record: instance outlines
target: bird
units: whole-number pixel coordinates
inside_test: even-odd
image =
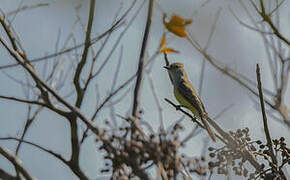
[[[188,79],[186,72],[184,69],[184,65],[180,62],[176,62],[169,65],[163,67],[168,70],[169,77],[173,86],[174,90],[174,95],[176,99],[180,104],[181,106],[186,108],[190,110],[198,120],[200,120],[206,130],[213,141],[216,141],[216,137],[214,133],[211,129],[207,121],[208,115],[202,102],[201,99]]]

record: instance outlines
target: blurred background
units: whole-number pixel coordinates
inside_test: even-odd
[[[259,33],[243,26],[236,20],[231,11],[245,23],[252,24],[238,1],[226,0],[211,0],[203,6],[204,1],[200,0],[191,1],[159,0],[154,3],[153,15],[146,56],[148,60],[158,48],[162,34],[166,31],[162,23],[162,16],[163,12],[169,15],[175,13],[187,18],[192,18],[192,23],[186,28],[201,45],[205,46],[219,10],[220,12],[214,33],[207,52],[224,65],[256,82],[256,64],[260,63],[263,87],[275,93],[274,88],[263,40]],[[0,7],[5,14],[24,6],[31,6],[41,3],[45,5],[8,16],[23,45],[29,59],[41,57],[60,50],[65,46],[68,37],[71,32],[74,38],[68,42],[68,47],[84,42],[85,32],[89,8],[89,0],[42,0],[38,1],[28,0],[1,0]],[[201,97],[209,114],[213,117],[224,111],[222,115],[215,121],[227,130],[249,127],[251,136],[257,139],[265,139],[258,98],[206,62]],[[82,111],[90,117],[94,111],[94,107],[108,95],[112,87],[116,88],[129,78],[136,72],[145,24],[147,11],[147,3],[145,3],[133,22],[119,42],[118,46],[113,46],[126,26],[121,26],[112,35],[99,57],[97,68],[104,62],[111,50],[115,49],[102,72],[93,82],[85,99]],[[143,112],[142,116],[157,132],[160,126],[159,115],[150,83],[151,77],[159,101],[161,105],[165,129],[169,128],[183,116],[163,100],[167,98],[175,102],[167,72],[163,69],[164,63],[163,55],[159,54],[154,60],[150,74],[145,73],[143,84],[141,106]],[[63,155],[68,158],[70,153],[69,128],[67,121],[48,110],[42,110],[24,138]],[[38,179],[78,179],[60,162],[49,155],[29,145],[23,144],[18,155],[26,168]],[[183,62],[189,78],[194,86],[199,89],[203,56],[191,46],[187,40],[167,33],[167,45],[181,52],[177,54],[172,53],[168,55],[170,62]],[[0,99],[0,137],[19,137],[23,130],[27,113],[27,105]],[[132,1],[97,0],[92,32],[92,37],[99,35],[109,28],[121,7],[121,15],[130,5]],[[91,179],[107,179],[100,171],[103,166],[102,154],[96,147],[93,135],[87,139],[81,149],[81,166]],[[27,75],[21,67],[14,67],[0,70],[0,95],[23,97],[28,93],[17,81],[27,82]],[[61,77],[76,66],[75,58],[81,56],[82,48],[77,51],[35,64],[38,74],[47,74],[53,67],[53,61],[62,61],[59,72]],[[112,103],[123,97],[114,108],[115,113],[125,116],[131,113],[134,83],[132,83],[112,99]],[[203,131],[192,138],[182,150],[186,155],[198,156],[202,153],[207,137]],[[279,8],[281,33],[289,36],[290,22],[290,3],[286,2]],[[268,117],[272,138],[289,137],[289,128],[272,118]],[[16,63],[1,45],[0,52],[0,66]],[[98,114],[95,124],[102,127],[105,120],[110,119],[110,108],[105,108]],[[69,95],[74,87],[69,77],[59,94],[64,96]],[[193,128],[192,123],[188,118],[184,118],[181,123],[186,128],[181,136],[186,136]],[[10,172],[14,172],[13,166],[0,155],[0,167]],[[12,150],[16,149],[16,142],[10,141],[0,141],[0,145]],[[138,10],[143,1],[138,1],[126,19],[130,20]],[[115,71],[120,65],[120,72],[116,84],[112,85]],[[285,106],[289,105],[289,91],[285,91]],[[244,2],[252,15],[256,14],[248,2]],[[222,179],[225,177],[216,175],[213,179]],[[96,43],[93,48],[99,48],[101,43]],[[68,96],[69,101],[73,103],[74,97]],[[81,125],[80,134],[86,129]],[[122,53],[121,64],[117,63]],[[256,16],[255,22],[262,21]],[[289,57],[289,49],[284,54]],[[0,29],[1,37],[5,30]]]

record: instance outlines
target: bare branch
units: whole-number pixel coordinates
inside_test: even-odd
[[[143,74],[145,57],[146,48],[150,30],[150,28],[152,20],[153,4],[153,0],[149,0],[148,3],[148,8],[146,24],[143,38],[142,43],[139,60],[137,72],[137,76],[136,83],[134,91],[133,105],[132,112],[132,116],[137,117],[139,116],[140,95],[141,93],[141,83],[143,78]]]
[[[14,176],[10,174],[2,169],[0,169],[0,179],[1,179],[5,180],[3,179],[8,180],[18,180],[17,177]]]
[[[39,77],[31,66],[32,65],[27,64],[23,58],[15,51],[7,45],[7,44],[3,38],[0,38],[0,41],[1,43],[16,61],[22,65],[25,68],[35,81],[41,85],[48,91],[60,102],[64,105],[79,117],[90,129],[91,130],[97,135],[99,134],[99,129],[94,126],[91,121],[86,118],[81,112],[79,109],[73,106],[61,97],[59,96],[57,92],[50,87]]]
[[[6,16],[10,16],[15,14],[19,14],[17,13],[22,12],[28,10],[34,9],[40,7],[47,6],[50,4],[48,3],[40,3],[33,5],[29,6],[25,5],[20,8],[17,9],[9,12],[5,13]]]
[[[15,155],[10,152],[7,148],[3,147],[0,146],[0,154],[3,156],[13,164],[17,169],[26,179],[27,180],[35,180],[35,178],[24,168],[22,163],[20,159]]]
[[[280,33],[279,29],[275,26],[271,18],[271,14],[266,13],[264,5],[263,0],[258,1],[260,2],[260,11],[258,8],[252,1],[253,0],[250,0],[250,1],[258,14],[260,15],[264,22],[265,21],[267,23],[272,30],[276,37],[277,37],[289,46],[290,44],[290,40]]]
[[[209,117],[208,116],[207,120],[210,125],[223,137],[217,136],[224,144],[228,145],[231,149],[236,150],[234,149],[239,149],[239,146],[235,140],[226,132],[213,120]],[[245,149],[242,149],[240,152],[245,159],[249,161],[254,168],[258,171],[262,170],[260,165],[250,152]],[[183,113],[187,116],[189,117],[201,127],[204,128],[199,122],[188,113],[180,108],[180,107],[174,104],[174,103],[167,99],[165,99],[168,103],[175,107],[175,108]]]
[[[72,163],[72,161],[68,161],[64,159],[61,155],[56,153],[41,146],[31,142],[27,141],[12,137],[7,137],[3,138],[0,138],[0,140],[12,140],[25,143],[35,147],[53,156],[62,162],[69,167],[72,171],[74,173],[80,178],[85,180],[90,178],[85,176],[83,172],[81,170],[78,165]]]
[[[87,59],[88,51],[91,44],[90,42],[90,38],[92,27],[94,15],[95,7],[95,0],[91,0],[90,2],[90,6],[88,22],[87,26],[84,50],[83,51],[82,57],[76,69],[73,81],[74,83],[77,94],[77,99],[75,103],[76,107],[80,108],[83,98],[84,93],[79,81],[82,70],[86,63]]]
[[[117,81],[121,67],[121,62],[123,58],[123,46],[121,46],[120,51],[120,53],[118,61],[114,75],[114,76],[111,87],[111,93],[114,90],[117,83]],[[115,110],[114,105],[116,104],[111,101],[110,104],[110,115],[115,126],[116,128],[117,126],[117,122],[115,114]],[[125,95],[121,97],[121,100],[124,96],[125,97]]]
[[[13,97],[0,95],[0,98],[3,99],[15,101],[29,104],[33,104],[42,106],[47,107],[48,107],[47,104],[37,101],[22,99]]]
[[[9,39],[9,41],[11,44],[14,50],[17,51],[19,50],[18,45],[19,44],[21,44],[17,41],[18,39],[17,40],[16,36],[11,30],[10,26],[7,25],[5,21],[5,15],[1,14],[0,15],[0,23],[5,31],[6,34]],[[20,55],[24,56],[24,52],[22,51],[23,54]]]
[[[259,96],[258,93],[247,84],[240,79],[239,76],[233,74],[229,67],[223,67],[222,65],[218,64],[217,60],[216,60],[210,55],[205,51],[204,51],[198,43],[198,42],[193,39],[192,37],[188,36],[187,37],[188,40],[195,49],[202,54],[207,61],[218,70],[232,79],[238,83],[243,87],[247,89],[252,93],[258,97]],[[274,104],[273,106],[269,101],[265,100],[265,101],[270,107],[274,108]]]
[[[131,9],[133,7],[129,7],[127,11],[121,16],[119,20],[114,23],[110,28],[100,35],[96,37],[91,39],[90,41],[90,45],[91,45],[97,42],[111,32],[115,31],[116,30],[122,25],[123,25],[123,21],[124,19],[127,15]],[[79,48],[85,45],[86,44],[83,43],[76,45],[72,47],[62,50],[56,53],[54,53],[41,57],[29,60],[30,63],[33,63],[45,60],[61,55],[69,52]],[[21,64],[16,63],[15,64],[11,64],[2,66],[0,66],[0,69],[11,68],[11,67],[15,67]]]
[[[0,140],[11,140],[24,143],[35,147],[53,156],[64,163],[65,164],[69,163],[68,162],[68,161],[64,159],[61,155],[56,153],[51,150],[45,148],[41,146],[31,142],[21,139],[13,137],[1,137]]]
[[[121,90],[125,87],[137,76],[137,72],[134,74],[127,80],[116,89],[110,93],[96,109],[96,110],[93,115],[91,119],[94,120],[96,117],[98,113],[109,100]],[[158,54],[156,51],[149,59],[145,64],[144,67],[149,66],[147,65],[151,64]]]
[[[24,140],[24,138],[26,134],[27,133],[29,128],[32,124],[36,118],[39,113],[40,113],[43,108],[43,106],[39,106],[35,111],[32,116],[33,117],[30,117],[31,107],[31,105],[28,105],[28,110],[26,123],[25,123],[23,131],[20,139],[23,140]],[[19,141],[17,145],[15,153],[17,154],[15,155],[18,155],[22,142],[23,141]]]
[[[238,17],[234,12],[232,9],[233,8],[229,8],[230,11],[233,16],[237,21],[239,24],[251,30],[264,34],[273,35],[273,32],[269,32],[261,30],[256,27],[252,27],[252,26],[247,24],[240,19]]]
[[[141,9],[146,1],[143,1],[142,3],[137,10],[131,19],[126,27],[120,34],[114,44],[111,50],[108,55],[105,59],[104,61],[92,76],[92,78],[93,78],[99,75],[104,68],[106,64],[107,64],[110,59],[110,58],[115,50],[116,50],[118,45],[122,38],[125,34],[129,28],[135,20],[137,16],[140,12]],[[134,3],[133,4],[137,1],[136,0],[132,2]]]

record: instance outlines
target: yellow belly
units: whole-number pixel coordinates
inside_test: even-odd
[[[191,111],[194,115],[196,118],[201,119],[199,113],[197,109],[180,94],[177,89],[174,89],[174,95],[176,99],[180,104],[181,105],[185,107]]]

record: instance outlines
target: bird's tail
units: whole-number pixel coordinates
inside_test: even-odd
[[[211,129],[208,123],[207,122],[206,118],[208,117],[203,117],[202,119],[201,117],[202,124],[203,122],[204,127],[207,131],[209,135],[214,142],[216,141],[216,135],[215,134]]]

